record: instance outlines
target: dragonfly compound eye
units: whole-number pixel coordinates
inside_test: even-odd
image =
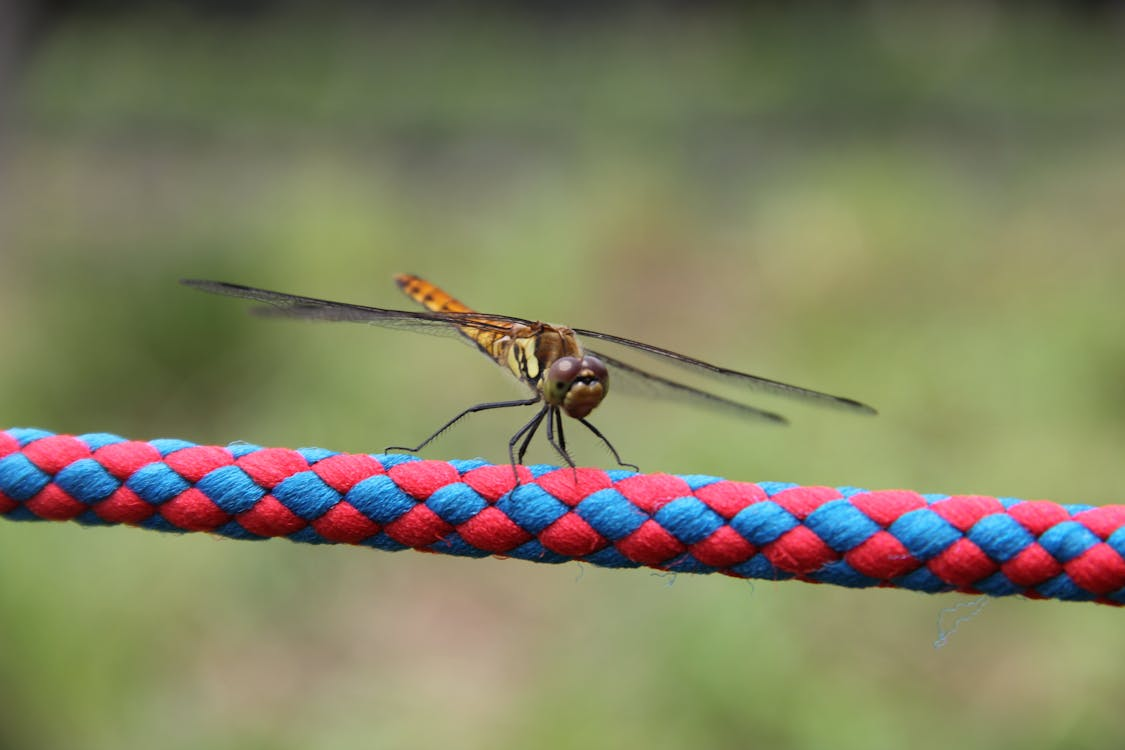
[[[581,361],[582,368],[588,376],[602,382],[604,387],[608,388],[608,371],[604,363],[599,359],[595,357],[587,355]]]
[[[570,356],[563,356],[555,360],[551,365],[547,373],[546,382],[547,390],[546,397],[553,403],[560,403],[572,384],[582,371],[582,362],[578,358]]]
[[[561,357],[552,364],[548,371],[545,395],[550,402],[560,406],[571,417],[581,419],[590,413],[603,399],[608,389],[608,373],[604,364],[594,357],[587,356],[580,359],[573,357]]]

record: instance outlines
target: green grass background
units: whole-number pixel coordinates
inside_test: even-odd
[[[1120,18],[1089,19],[971,4],[905,6],[881,4],[831,11],[642,11],[564,15],[372,13],[351,9],[291,10],[223,20],[181,8],[72,17],[44,38],[18,81],[0,178],[0,424],[57,430],[371,451],[421,438],[462,406],[517,393],[485,359],[447,341],[359,327],[254,320],[240,304],[177,287],[178,277],[216,278],[359,303],[407,306],[390,281],[397,270],[425,275],[481,309],[601,329],[877,405],[873,420],[765,400],[794,420],[786,430],[658,403],[612,397],[594,416],[626,458],[652,470],[839,485],[994,494],[1096,504],[1118,503],[1125,445],[1125,49]],[[0,747],[117,748],[469,747],[1106,748],[1125,738],[1122,612],[1092,605],[992,600],[939,650],[931,644],[968,598],[535,565],[105,529],[0,522]],[[446,435],[426,456],[501,459],[520,415],[482,415]],[[607,466],[603,450],[574,433],[579,460]]]

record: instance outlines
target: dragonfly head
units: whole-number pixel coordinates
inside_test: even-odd
[[[552,363],[547,372],[544,385],[544,395],[549,404],[561,407],[566,414],[572,418],[581,419],[588,415],[602,400],[608,391],[608,369],[598,358],[586,355],[580,359],[572,356],[559,357]]]

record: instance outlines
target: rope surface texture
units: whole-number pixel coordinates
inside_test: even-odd
[[[353,544],[391,551],[411,549],[469,557],[499,555],[548,564],[575,560],[612,568],[650,567],[669,572],[709,573],[768,580],[794,579],[853,587],[895,587],[930,593],[951,592],[1125,604],[1125,506],[1086,506],[971,495],[926,495],[904,490],[872,491],[766,482],[750,483],[699,475],[640,474],[623,470],[521,466],[518,486],[511,465],[494,465],[481,460],[435,461],[408,455],[346,454],[315,448],[266,448],[240,443],[225,447],[198,445],[181,440],[133,441],[105,433],[70,436],[25,428],[0,431],[0,515],[12,520],[70,520],[89,525],[129,525],[169,532],[204,532],[239,539],[286,538],[296,542]]]

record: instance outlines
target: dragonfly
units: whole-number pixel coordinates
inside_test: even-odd
[[[420,451],[467,415],[494,409],[537,406],[539,410],[509,439],[508,450],[512,466],[521,464],[536,432],[545,424],[547,441],[572,470],[576,466],[567,448],[562,415],[575,419],[606,446],[618,465],[636,470],[637,466],[623,461],[615,447],[587,417],[607,396],[612,381],[615,390],[694,404],[769,423],[787,424],[782,415],[675,380],[600,350],[602,343],[673,366],[715,385],[772,394],[861,414],[876,414],[875,409],[854,399],[837,396],[723,367],[642,342],[607,333],[540,322],[512,316],[477,312],[430,282],[408,273],[395,276],[398,287],[425,310],[407,311],[324,300],[219,281],[184,279],[181,284],[206,292],[259,302],[253,312],[271,317],[350,322],[458,338],[472,345],[531,390],[527,398],[474,404],[455,415],[415,447],[392,446],[386,450]],[[582,340],[598,341],[599,350],[583,346]]]

